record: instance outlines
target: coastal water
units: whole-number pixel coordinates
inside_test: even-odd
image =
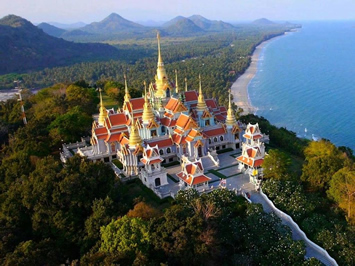
[[[257,73],[249,85],[249,95],[252,105],[258,108],[257,115],[263,116],[278,127],[285,127],[300,136],[309,138],[314,137],[329,139],[338,146],[347,146],[355,150],[355,21],[338,21],[336,22],[303,22],[300,30],[275,39],[269,42],[260,54]]]

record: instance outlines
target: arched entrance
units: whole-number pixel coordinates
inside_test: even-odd
[[[161,185],[161,183],[160,178],[156,178],[155,181],[155,185],[156,187]]]

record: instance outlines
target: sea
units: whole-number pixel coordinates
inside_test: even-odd
[[[250,100],[253,106],[257,108],[256,114],[264,117],[277,127],[284,127],[294,132],[300,137],[317,140],[323,138],[328,139],[337,146],[348,146],[355,152],[355,21],[323,21],[321,22],[301,22],[302,28],[272,40],[267,43],[260,54],[257,73],[250,83],[248,88]]]

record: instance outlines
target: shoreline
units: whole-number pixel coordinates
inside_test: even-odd
[[[231,92],[233,96],[233,100],[237,107],[243,109],[242,115],[255,114],[257,110],[257,107],[254,107],[251,103],[250,96],[249,98],[248,88],[251,81],[255,76],[257,72],[258,68],[258,62],[262,51],[265,46],[270,42],[278,38],[282,37],[286,35],[286,33],[280,36],[276,36],[261,43],[256,47],[251,57],[251,62],[249,66],[243,74],[232,84],[231,88]]]

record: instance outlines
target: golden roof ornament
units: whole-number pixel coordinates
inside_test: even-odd
[[[175,80],[176,78],[175,83],[175,91],[177,95],[179,92],[178,79],[177,75],[177,71],[175,68]]]
[[[148,99],[147,92],[146,83],[144,80],[145,94],[144,98],[145,102],[143,108],[143,113],[142,118],[143,122],[148,122],[155,119],[155,116],[153,112],[152,107]]]
[[[168,87],[167,80],[168,79],[164,65],[161,54],[160,43],[160,35],[159,31],[157,31],[158,49],[158,57],[157,70],[157,74],[155,78],[156,87],[157,91],[156,91],[155,95],[160,98],[165,97],[165,92],[164,90]]]
[[[229,91],[229,106],[227,111],[226,124],[228,126],[233,126],[236,122],[236,120],[233,109],[232,110],[231,97],[231,91]]]
[[[207,107],[207,105],[206,105],[202,91],[201,78],[200,74],[199,76],[199,93],[197,105],[197,111],[199,111],[203,112]]]
[[[132,122],[130,134],[129,139],[129,147],[132,148],[136,147],[136,145],[141,145],[142,141],[142,140],[139,134],[138,129],[136,126],[135,121],[132,113]]]
[[[106,119],[108,111],[107,113],[107,111],[103,104],[102,96],[101,91],[102,91],[101,88],[99,88],[100,100],[99,117],[98,122],[100,126],[104,126],[105,119]]]
[[[187,78],[185,76],[185,92],[187,92],[188,91],[187,86]]]
[[[125,93],[124,100],[125,102],[129,102],[131,98],[131,96],[130,96],[127,84],[127,79],[126,74],[124,74],[125,86]]]

